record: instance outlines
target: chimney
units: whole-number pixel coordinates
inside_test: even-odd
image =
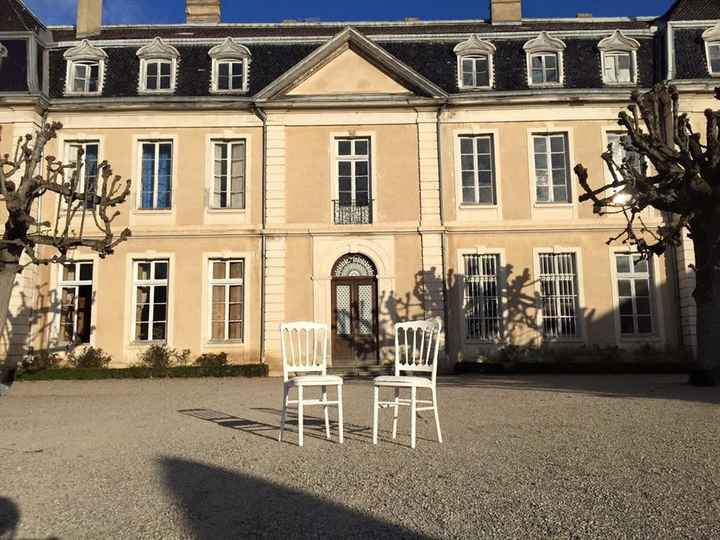
[[[186,19],[188,24],[203,23],[219,24],[221,20],[221,4],[220,0],[186,0]]]
[[[522,21],[522,0],[491,0],[491,22],[494,24],[520,24]]]
[[[77,11],[76,34],[78,38],[88,37],[100,34],[102,23],[102,0],[78,0],[77,7]]]

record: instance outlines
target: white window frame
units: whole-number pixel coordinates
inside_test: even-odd
[[[170,289],[170,285],[172,266],[170,258],[161,257],[149,257],[147,258],[133,258],[131,268],[132,273],[131,278],[131,304],[132,308],[131,315],[131,339],[134,344],[147,344],[170,343],[171,302],[172,300]],[[150,295],[148,327],[148,340],[140,340],[137,334],[137,289],[140,287],[150,287],[151,291]],[[165,339],[161,340],[151,339],[154,322],[155,287],[166,287],[166,308],[165,329]],[[139,265],[143,263],[151,263],[151,274],[150,279],[142,280],[138,278],[138,273]],[[157,263],[167,263],[167,277],[164,279],[155,279],[155,268]]]
[[[495,87],[494,58],[496,51],[496,47],[491,43],[482,39],[478,35],[472,34],[469,39],[457,45],[454,49],[457,59],[457,85],[460,90],[476,90],[491,89]],[[468,59],[477,59],[486,57],[488,65],[488,85],[465,85],[463,78],[463,60]],[[477,77],[475,81],[477,84]]]
[[[247,271],[247,267],[246,260],[241,257],[211,257],[207,259],[207,271],[208,275],[207,286],[207,329],[208,343],[213,344],[234,343],[241,344],[245,343],[246,337],[246,291],[245,278]],[[239,339],[229,339],[229,291],[232,286],[242,286],[242,309],[241,332],[242,337]],[[212,338],[213,289],[216,286],[223,286],[225,290],[224,339]],[[222,279],[217,279],[213,277],[213,265],[219,262],[224,262],[226,267],[226,278]],[[230,263],[238,263],[242,264],[242,278],[229,278]]]
[[[562,130],[548,132],[532,131],[530,137],[530,159],[532,166],[532,198],[534,205],[543,206],[563,205],[568,206],[573,204],[573,198],[571,162],[571,153],[570,149],[571,139],[569,132]],[[553,189],[554,185],[552,181],[552,165],[551,138],[556,136],[562,136],[565,144],[566,187],[568,195],[567,200],[556,201]],[[547,169],[549,173],[549,186],[551,197],[549,201],[540,201],[537,197],[537,169],[535,157],[535,137],[544,137],[547,143],[546,147]]]
[[[648,271],[644,273],[634,271],[621,273],[617,268],[617,259],[620,257],[640,257],[639,253],[624,252],[615,252],[613,255],[613,262],[615,265],[615,277],[614,281],[615,291],[618,301],[615,306],[618,312],[617,316],[620,322],[619,331],[623,337],[639,338],[647,336],[652,336],[655,332],[654,298],[653,289],[653,275],[652,258],[646,260]],[[650,331],[645,333],[638,332],[638,317],[636,301],[637,301],[637,294],[634,283],[638,280],[643,280],[647,282],[648,292]],[[622,315],[620,312],[620,301],[621,297],[619,288],[620,280],[626,280],[630,282],[632,292],[630,297],[633,305],[633,333],[622,333]]]
[[[101,171],[99,166],[102,162],[101,155],[102,148],[100,140],[94,139],[85,139],[81,140],[64,140],[64,154],[67,158],[66,162],[76,161],[77,153],[72,150],[81,148],[84,152],[85,157],[87,154],[87,145],[97,145],[98,149],[97,162],[98,166],[96,184],[96,188],[99,187],[99,183],[101,179]],[[81,192],[85,191],[86,176],[85,171],[86,161],[83,159],[80,169],[81,176],[77,186],[77,191]]]
[[[457,158],[459,165],[459,176],[458,178],[460,194],[459,205],[462,207],[478,208],[493,207],[498,205],[497,155],[497,143],[493,133],[475,134],[470,133],[458,135],[458,149]],[[482,138],[489,139],[491,151],[490,154],[491,160],[492,186],[493,201],[489,203],[479,202],[479,193],[480,189],[479,178],[479,170],[477,166],[477,147],[476,140]],[[468,203],[464,201],[464,188],[462,175],[463,171],[462,162],[462,139],[473,139],[473,164],[475,197],[474,202]]]
[[[80,45],[67,50],[63,55],[66,62],[66,74],[64,96],[100,96],[103,92],[106,67],[108,56],[104,50],[91,44],[88,40],[83,40]],[[98,75],[97,88],[94,92],[88,89],[90,78],[85,79],[84,88],[83,90],[76,91],[74,87],[75,73],[75,68],[80,65],[92,65],[94,64],[98,65]]]
[[[210,153],[212,161],[210,184],[210,194],[209,207],[212,210],[227,211],[245,211],[247,207],[247,192],[248,152],[248,144],[245,138],[224,139],[216,138],[210,141]],[[216,194],[215,189],[215,150],[217,145],[224,145],[228,148],[227,159],[228,201],[231,201],[231,185],[232,175],[231,171],[232,165],[232,156],[231,147],[238,144],[242,144],[244,148],[244,155],[243,162],[244,166],[243,175],[243,204],[241,207],[227,206],[223,207],[214,205],[215,198]]]
[[[525,43],[524,48],[526,52],[527,74],[528,87],[543,88],[563,87],[565,83],[564,60],[564,52],[566,45],[563,41],[550,35],[546,32],[541,32],[537,37]],[[536,57],[545,57],[547,56],[555,56],[557,61],[558,82],[552,82],[544,81],[540,83],[534,83],[532,76],[532,60]],[[545,63],[543,60],[543,79],[546,79],[545,68]]]
[[[599,42],[598,47],[601,53],[601,73],[604,84],[610,86],[632,86],[638,84],[638,71],[637,52],[640,48],[640,44],[637,40],[627,37],[621,31],[617,30],[610,36],[605,38]],[[621,81],[609,79],[607,76],[608,58],[612,57],[616,58],[621,55],[625,55],[629,56],[630,64],[630,81]],[[614,69],[617,75],[617,62]]]
[[[249,84],[250,68],[252,56],[248,48],[243,45],[233,38],[228,37],[221,43],[211,48],[208,54],[211,58],[211,76],[210,93],[224,95],[230,94],[246,94],[249,90]],[[243,68],[242,71],[242,84],[241,88],[219,89],[219,68],[221,64],[233,64],[236,63],[241,63]]]
[[[175,177],[176,152],[174,139],[166,139],[139,139],[137,148],[139,169],[138,179],[139,179],[137,192],[136,205],[136,210],[140,212],[172,212],[175,206]],[[170,208],[157,208],[158,194],[159,168],[159,149],[161,144],[170,144],[171,148],[171,157],[172,161],[170,169],[171,173],[170,186]],[[143,184],[142,174],[143,166],[143,144],[153,144],[155,147],[155,155],[153,176],[154,180],[153,191],[153,206],[150,208],[142,208]]]
[[[460,259],[463,265],[462,270],[463,281],[461,290],[462,300],[461,304],[463,317],[463,338],[465,343],[497,343],[503,340],[505,336],[506,322],[505,315],[504,288],[503,284],[504,274],[502,263],[502,254],[496,251],[486,251],[481,253],[471,253],[465,252],[460,254]],[[498,315],[497,319],[488,319],[484,317],[480,318],[481,326],[485,320],[497,320],[499,323],[499,330],[497,335],[493,336],[487,336],[474,337],[468,335],[468,318],[466,312],[468,298],[466,292],[467,287],[469,282],[476,282],[480,283],[491,280],[491,276],[479,275],[470,277],[466,271],[466,260],[470,257],[476,257],[481,259],[485,257],[490,257],[494,258],[496,267],[494,279],[497,290],[497,296],[494,298],[497,303],[497,311]],[[485,298],[484,294],[478,297]]]
[[[720,21],[716,25],[706,30],[702,35],[705,45],[706,60],[708,72],[711,77],[720,77],[720,70],[713,72],[710,54],[711,47],[720,47]]]
[[[368,165],[368,186],[369,224],[375,224],[375,218],[379,215],[375,198],[376,189],[375,182],[376,138],[374,133],[358,132],[354,133],[347,132],[343,133],[331,133],[331,172],[330,176],[331,182],[330,220],[333,225],[340,225],[335,223],[334,206],[336,200],[338,205],[340,199],[339,172],[339,161],[363,161],[354,155],[354,143],[352,156],[339,156],[339,141],[344,140],[367,140],[369,145],[367,157]],[[351,181],[352,193],[352,203],[356,204],[356,177],[353,165],[353,176]],[[346,228],[352,225],[341,225]]]
[[[81,286],[91,286],[90,305],[90,332],[89,341],[79,345],[91,345],[94,340],[95,302],[96,284],[95,286],[97,266],[96,261],[92,258],[79,258],[78,260],[57,266],[57,288],[59,301],[58,312],[58,321],[56,329],[56,334],[58,343],[65,344],[75,344],[75,340],[67,342],[63,337],[62,316],[63,289],[72,288],[75,290],[75,294],[73,328],[73,337],[75,338],[77,334],[77,319],[79,295],[79,290]],[[80,279],[80,266],[89,264],[92,268],[92,277],[89,281]],[[77,279],[73,280],[64,280],[65,265],[74,265]]]
[[[588,335],[585,325],[585,311],[586,307],[583,280],[584,273],[581,247],[576,247],[556,246],[552,247],[538,247],[533,249],[533,260],[535,275],[535,291],[538,299],[536,324],[538,333],[544,341],[551,343],[588,343]],[[541,254],[550,254],[554,255],[565,254],[573,254],[575,258],[575,266],[576,276],[575,283],[577,300],[576,305],[576,336],[553,337],[545,335],[544,329],[540,257]]]
[[[176,91],[177,71],[178,61],[180,54],[178,50],[170,45],[160,38],[156,37],[150,44],[146,45],[138,50],[137,55],[140,60],[140,72],[138,93],[145,95],[163,95],[172,94]],[[164,64],[170,64],[170,88],[166,89],[147,89],[148,69],[148,65],[152,63]],[[158,79],[160,76],[160,67],[158,64]]]

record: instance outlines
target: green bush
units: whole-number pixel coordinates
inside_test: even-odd
[[[222,352],[217,354],[209,353],[203,354],[196,359],[194,363],[195,366],[204,367],[219,367],[228,365],[228,357],[227,353]]]
[[[185,366],[170,368],[153,368],[138,366],[128,368],[116,369],[61,368],[30,372],[23,372],[18,375],[18,380],[31,381],[72,380],[140,379],[165,378],[235,377],[267,377],[269,367],[265,364],[250,364],[248,365],[231,365],[212,367]]]
[[[105,353],[101,348],[89,347],[76,352],[70,353],[67,357],[67,363],[74,368],[87,369],[85,368],[96,369],[103,369],[108,368],[112,360],[111,354]]]
[[[33,349],[29,349],[27,354],[20,363],[20,371],[26,371],[30,372],[41,371],[51,369],[56,369],[60,367],[62,363],[62,359],[59,354],[46,350],[34,351]]]
[[[152,345],[141,353],[138,358],[142,367],[157,369],[167,369],[176,366],[183,366],[187,364],[191,353],[189,349],[179,351],[176,349],[169,348],[165,345]]]

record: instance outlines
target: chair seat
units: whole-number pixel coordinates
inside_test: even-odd
[[[424,377],[404,376],[381,376],[375,378],[374,381],[375,386],[406,387],[422,387],[433,388],[432,380]]]
[[[289,379],[286,384],[293,386],[335,386],[342,385],[343,381],[342,377],[333,375],[308,375],[304,376],[299,376]]]

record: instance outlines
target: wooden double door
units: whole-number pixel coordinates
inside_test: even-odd
[[[379,359],[378,352],[378,305],[377,280],[373,277],[337,277],[332,279],[332,341],[333,367],[356,367],[377,365]]]

